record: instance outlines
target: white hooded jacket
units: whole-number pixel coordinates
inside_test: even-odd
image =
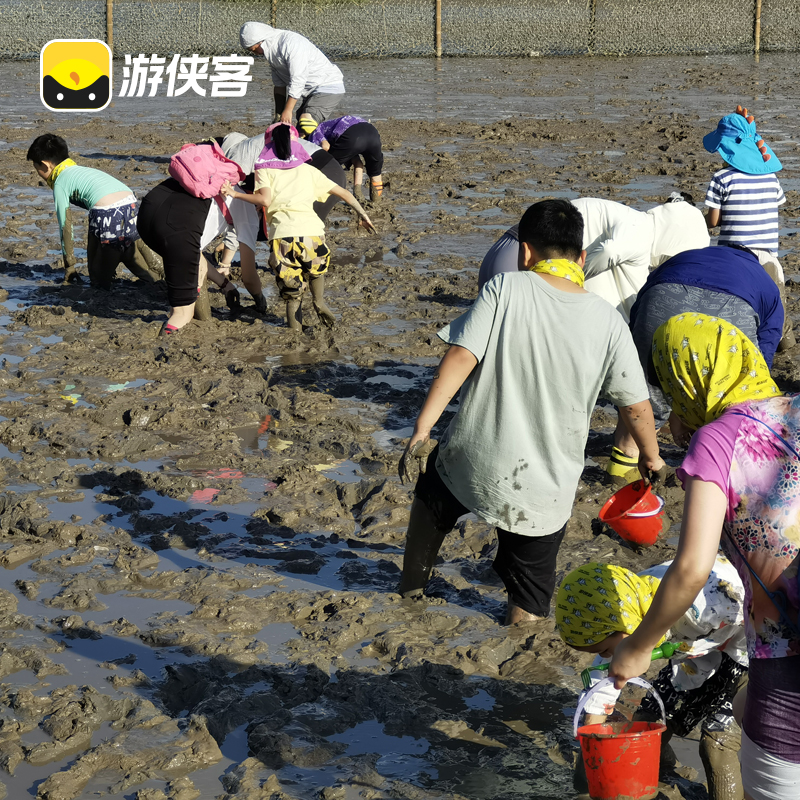
[[[240,30],[240,44],[245,48],[261,43],[265,60],[270,64],[273,84],[277,87],[286,87],[289,96],[298,100],[315,92],[334,94],[345,94],[342,72],[307,38],[295,32],[277,29],[263,23],[255,22],[246,22]]]

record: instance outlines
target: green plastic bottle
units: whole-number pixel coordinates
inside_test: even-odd
[[[681,645],[677,643],[665,642],[653,650],[651,656],[651,661],[666,658],[671,658],[679,649]],[[588,689],[591,684],[591,673],[595,671],[607,671],[611,662],[587,668],[581,672],[581,676],[584,689]]]

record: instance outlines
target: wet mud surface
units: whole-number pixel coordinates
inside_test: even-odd
[[[478,263],[489,246],[534,200],[545,197],[604,196],[644,209],[680,189],[700,199],[718,162],[703,150],[700,137],[739,102],[755,108],[761,131],[783,160],[782,257],[791,288],[790,311],[798,321],[796,231],[800,145],[793,139],[794,65],[791,57],[769,57],[756,64],[751,59],[489,60],[351,62],[343,65],[350,90],[344,111],[372,115],[384,139],[388,187],[381,204],[368,207],[380,236],[358,234],[351,216],[336,208],[327,225],[334,256],[326,296],[340,320],[332,331],[320,326],[308,306],[304,334],[289,333],[271,277],[263,272],[269,312],[231,317],[220,294],[210,292],[213,318],[166,340],[156,337],[167,308],[163,284],[142,287],[123,271],[111,293],[63,283],[51,196],[24,158],[32,136],[53,129],[67,138],[76,161],[106,170],[129,184],[140,197],[166,173],[167,157],[184,142],[237,129],[255,135],[270,114],[251,99],[269,87],[259,76],[247,105],[179,104],[118,100],[105,118],[43,112],[36,95],[34,65],[0,64],[8,99],[0,133],[0,480],[0,796],[68,800],[107,796],[153,800],[207,799],[573,798],[571,719],[583,669],[592,658],[564,647],[550,622],[503,628],[504,592],[492,570],[495,534],[485,523],[467,517],[445,541],[425,602],[404,601],[396,594],[411,493],[396,477],[396,463],[443,347],[435,332],[467,308],[476,295]],[[598,558],[639,570],[673,556],[683,497],[673,478],[665,489],[667,525],[655,547],[636,553],[595,519],[611,489],[601,482],[616,412],[598,406],[587,450],[587,463],[558,563],[560,572]],[[702,778],[689,765],[662,786],[663,797],[705,798]],[[784,389],[800,388],[796,351],[777,356],[775,374]],[[77,248],[85,247],[85,213],[75,211]],[[664,456],[675,467],[682,453],[664,436]]]

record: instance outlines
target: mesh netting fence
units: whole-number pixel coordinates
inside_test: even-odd
[[[260,20],[306,35],[332,57],[429,56],[436,53],[436,0],[111,0],[0,0],[0,58],[35,58],[47,40],[62,38],[93,38],[106,40],[110,31],[116,56],[141,53],[222,55],[239,52],[238,29],[243,21]],[[526,56],[530,55],[619,54],[742,53],[754,50],[758,6],[756,0],[728,0],[722,8],[717,0],[563,0],[441,0],[441,50],[444,55]],[[762,51],[800,50],[800,0],[763,0],[760,13]]]

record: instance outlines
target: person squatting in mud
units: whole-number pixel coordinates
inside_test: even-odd
[[[309,165],[310,157],[300,142],[295,127],[278,122],[266,129],[264,149],[255,163],[254,194],[238,192],[228,181],[223,185],[222,194],[264,209],[264,223],[269,241],[271,267],[275,272],[280,295],[286,304],[287,323],[292,330],[302,331],[301,299],[308,283],[314,307],[321,321],[330,328],[335,322],[335,316],[324,300],[325,274],[330,263],[330,251],[325,242],[324,224],[314,211],[314,202],[323,202],[333,195],[345,201],[359,214],[360,224],[373,233],[375,229],[367,214],[352,194]]]
[[[460,516],[472,512],[497,527],[498,551],[493,565],[508,590],[507,624],[548,616],[555,581],[555,563],[582,471],[592,411],[600,393],[619,406],[641,451],[640,466],[645,477],[662,468],[647,387],[629,330],[620,315],[606,301],[584,290],[583,218],[577,208],[566,200],[548,200],[532,205],[519,222],[521,271],[497,275],[484,286],[472,308],[438,333],[450,347],[438,367],[400,463],[400,480],[409,480],[412,459],[420,464],[408,529],[399,592],[405,596],[422,594],[441,544]],[[430,431],[460,388],[460,406],[438,445],[431,450]]]
[[[662,737],[661,772],[673,769],[677,762],[668,741],[674,736],[685,737],[701,723],[700,756],[704,766],[710,800],[743,800],[741,773],[737,758],[742,733],[733,717],[733,699],[746,684],[748,661],[743,614],[744,588],[736,570],[726,558],[718,554],[707,581],[693,601],[690,609],[674,623],[666,637],[681,646],[652,683],[665,704],[667,729]],[[597,654],[594,666],[608,662],[619,643],[635,630],[651,605],[652,599],[671,561],[649,568],[638,575],[622,567],[592,562],[571,571],[562,581],[555,600],[555,625],[563,641],[575,650]],[[610,687],[596,691],[586,702],[583,725],[604,723],[617,701],[620,691]],[[637,712],[636,719],[660,720],[660,709],[649,695]],[[574,783],[576,791],[587,792],[583,758],[577,760]],[[593,686],[606,675],[600,670],[591,672]]]
[[[169,316],[162,329],[162,335],[173,334],[187,325],[195,315],[198,298],[207,276],[224,294],[229,308],[240,307],[239,292],[235,285],[208,263],[203,255],[203,249],[228,227],[221,205],[212,198],[199,198],[192,195],[174,178],[168,178],[150,191],[142,200],[138,222],[140,236],[163,259],[168,298],[170,306]],[[210,308],[197,308],[202,319],[210,318]]]
[[[670,406],[651,367],[652,342],[655,331],[676,313],[697,312],[723,319],[737,327],[758,347],[770,368],[782,335],[784,312],[779,289],[760,264],[756,255],[741,245],[710,247],[685,251],[668,260],[650,274],[631,311],[630,327],[648,383],[656,426],[660,428],[670,416]],[[638,450],[620,418],[614,434],[615,443],[607,467],[608,474],[618,481],[635,481]],[[674,416],[670,425],[676,445],[688,444],[688,438],[680,428],[680,421]]]
[[[745,588],[744,615],[749,661],[749,677],[743,709],[740,760],[746,800],[796,800],[800,793],[800,643],[798,567],[800,562],[797,532],[800,521],[800,395],[783,395],[771,378],[767,364],[756,346],[737,328],[717,318],[688,313],[675,316],[658,328],[653,338],[653,364],[658,380],[676,415],[692,435],[688,453],[677,473],[686,491],[682,525],[676,558],[665,574],[641,623],[615,650],[608,672],[618,687],[648,669],[651,651],[692,605],[714,566],[720,546],[734,565]]]
[[[319,124],[331,116],[344,97],[345,90],[342,72],[316,46],[305,37],[295,32],[276,29],[263,23],[250,21],[240,27],[240,45],[250,52],[262,55],[270,65],[275,104],[275,122],[290,124],[295,113],[299,129],[306,135],[311,134]]]
[[[88,210],[87,265],[91,286],[109,290],[119,265],[123,263],[135,277],[147,283],[154,283],[158,278],[153,255],[140,238],[137,228],[138,201],[130,188],[114,177],[97,169],[81,166],[71,159],[66,141],[58,135],[47,133],[37,137],[29,147],[26,158],[33,163],[35,171],[52,189],[60,235],[66,282],[79,279],[73,245],[73,230],[70,203]]]
[[[364,169],[366,169],[370,187],[370,200],[374,202],[381,197],[383,190],[382,174],[384,159],[380,135],[376,127],[362,118],[350,114],[342,117],[322,122],[309,137],[311,141],[330,153],[343,168],[348,169],[352,164],[354,193],[360,197]]]
[[[236,249],[240,249],[242,282],[255,299],[256,309],[260,314],[266,312],[266,301],[263,297],[261,283],[256,267],[255,256],[256,241],[267,240],[259,221],[258,208],[252,204],[238,201],[230,205],[234,225],[226,233],[218,260],[217,268],[220,273],[228,276]],[[238,164],[247,177],[237,188],[251,194],[254,190],[255,179],[254,172],[255,163],[264,148],[265,133],[249,138],[239,132],[233,132],[217,140],[226,156]],[[342,188],[346,188],[346,175],[337,161],[320,147],[306,140],[300,139],[300,143],[310,156],[309,164]],[[329,194],[325,202],[315,201],[314,211],[323,223],[339,197]]]

